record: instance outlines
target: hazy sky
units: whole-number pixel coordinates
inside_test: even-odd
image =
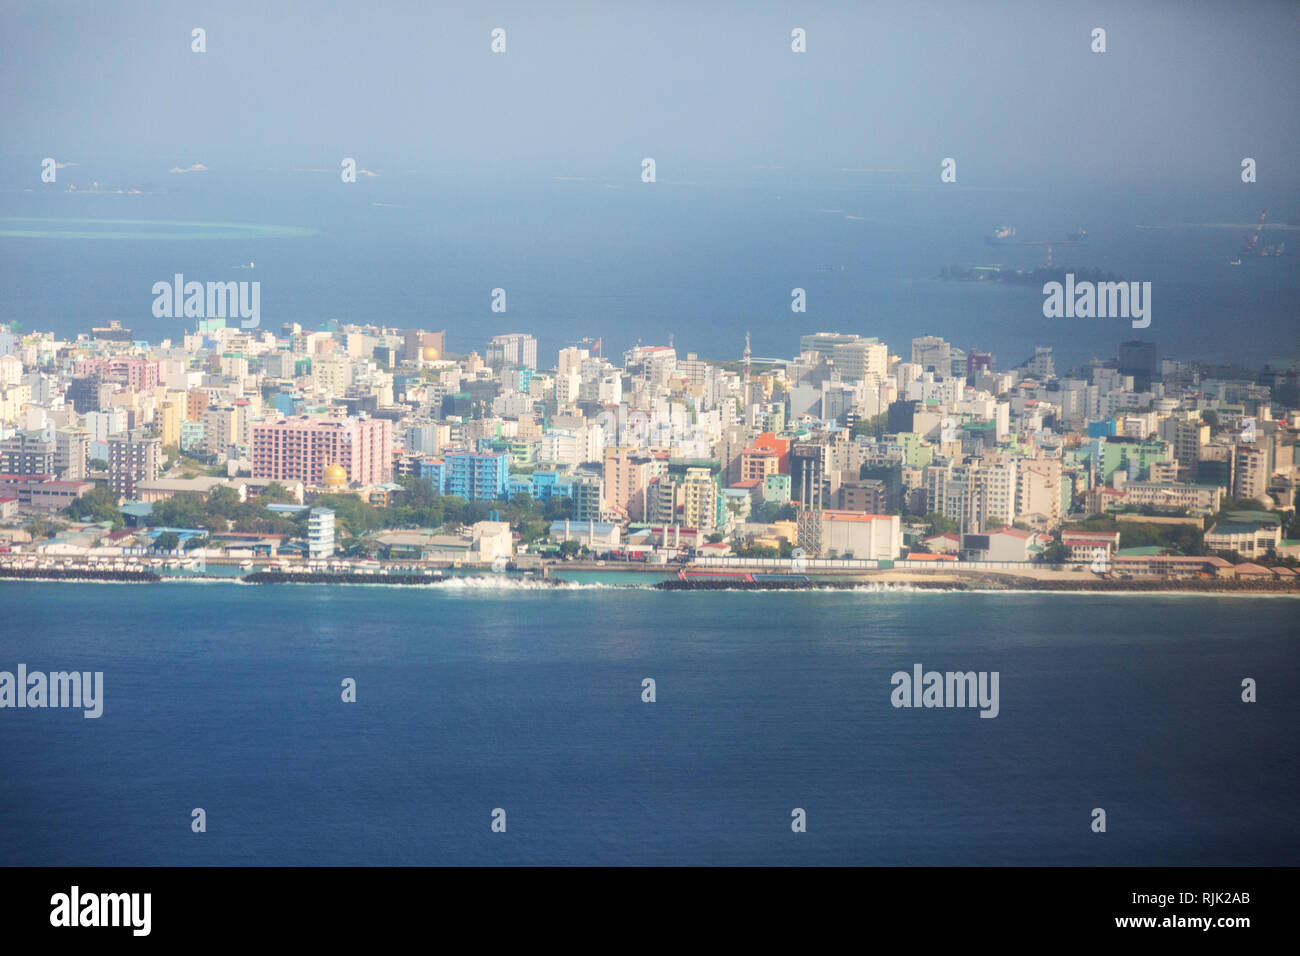
[[[1300,3],[1078,2],[733,3],[729,2],[299,3],[220,1],[208,3],[0,3],[0,173],[8,186],[27,179],[42,156],[75,162],[223,168],[336,169],[343,155],[384,176],[639,176],[641,156],[655,157],[661,182],[773,167],[794,178],[860,168],[868,181],[938,181],[940,159],[954,156],[961,184],[1138,183],[1215,186],[1236,181],[1242,156],[1256,158],[1261,181],[1299,183]],[[507,53],[488,51],[493,27],[506,29]],[[190,30],[207,30],[207,53],[190,52]],[[1106,28],[1107,53],[1090,52],[1093,27]],[[790,51],[794,27],[807,30],[807,53]]]

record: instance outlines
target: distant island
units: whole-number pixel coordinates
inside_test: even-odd
[[[1067,273],[1072,274],[1075,282],[1115,282],[1124,281],[1121,276],[1096,268],[1085,268],[1058,266],[1043,266],[1031,269],[1013,269],[995,265],[980,265],[964,266],[953,264],[941,268],[937,278],[947,280],[996,282],[1025,285],[1042,285],[1052,281],[1064,284]]]

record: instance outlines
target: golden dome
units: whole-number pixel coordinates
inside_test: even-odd
[[[425,346],[422,350],[422,356],[424,360],[430,362],[438,360],[440,356],[439,350],[435,347],[431,346]]]
[[[325,467],[323,475],[323,484],[327,486],[343,486],[347,484],[347,474],[345,468],[337,464],[330,464]]]

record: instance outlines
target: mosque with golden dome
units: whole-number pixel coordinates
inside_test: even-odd
[[[336,463],[330,463],[323,470],[321,486],[330,489],[341,489],[346,487],[348,483],[348,478],[346,470],[343,466]]]

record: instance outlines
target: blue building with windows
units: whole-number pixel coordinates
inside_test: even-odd
[[[561,474],[551,470],[543,470],[525,474],[509,475],[508,486],[508,497],[522,492],[537,500],[548,500],[552,498],[574,498],[575,484],[574,476]]]
[[[506,497],[509,478],[509,453],[448,453],[443,460],[442,494],[458,496],[467,500],[500,500]]]
[[[424,459],[419,462],[418,477],[429,481],[435,493],[441,496],[446,494],[446,468],[444,459]]]

